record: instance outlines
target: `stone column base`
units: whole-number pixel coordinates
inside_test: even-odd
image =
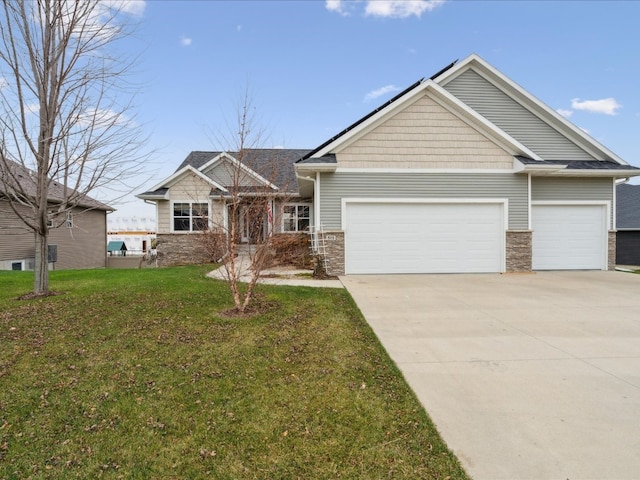
[[[506,232],[506,272],[528,272],[532,271],[532,231],[528,230],[517,231],[512,230]]]

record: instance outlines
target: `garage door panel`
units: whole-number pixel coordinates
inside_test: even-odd
[[[532,253],[533,269],[538,270],[602,269],[606,264],[606,207],[602,205],[535,205],[532,207],[533,243]]]
[[[346,208],[347,222],[345,236],[345,267],[347,273],[446,273],[469,272],[500,272],[502,267],[504,226],[503,228],[503,204],[423,204],[349,203]]]

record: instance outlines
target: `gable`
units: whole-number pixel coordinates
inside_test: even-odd
[[[446,90],[486,118],[511,136],[525,145],[545,160],[598,160],[532,112],[485,78],[471,69],[468,69],[440,86]]]
[[[432,97],[425,93],[396,113],[356,138],[351,143],[336,151],[338,167],[365,168],[475,168],[508,169],[512,168],[513,156],[441,104]]]
[[[259,181],[255,176],[239,168],[226,158],[222,158],[210,166],[206,166],[201,169],[202,173],[217,183],[226,187],[230,187],[234,185],[243,186],[264,186],[264,183]]]
[[[170,200],[175,200],[199,202],[208,201],[212,189],[212,185],[204,180],[199,175],[189,172],[178,178],[168,190],[168,196]]]

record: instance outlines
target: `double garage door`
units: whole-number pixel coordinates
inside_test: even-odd
[[[506,211],[504,201],[482,201],[478,203],[362,202],[347,202],[343,210],[345,231],[345,273],[350,274],[416,273],[480,273],[505,271],[505,251]],[[533,243],[532,260],[534,270],[595,269],[606,269],[607,225],[607,208],[603,205],[533,205],[532,210]]]
[[[345,270],[347,274],[405,273],[461,273],[498,272],[503,271],[504,241],[504,203],[347,203],[345,207]]]

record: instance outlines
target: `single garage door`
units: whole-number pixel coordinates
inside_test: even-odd
[[[465,273],[498,272],[503,271],[504,241],[504,203],[381,203],[347,203],[345,209],[346,218],[345,239],[345,270],[347,274],[417,273]]]
[[[606,249],[607,227],[606,216],[607,208],[603,205],[533,205],[532,210],[532,225],[533,229],[532,244],[532,265],[534,270],[568,270],[591,269],[606,269]]]

